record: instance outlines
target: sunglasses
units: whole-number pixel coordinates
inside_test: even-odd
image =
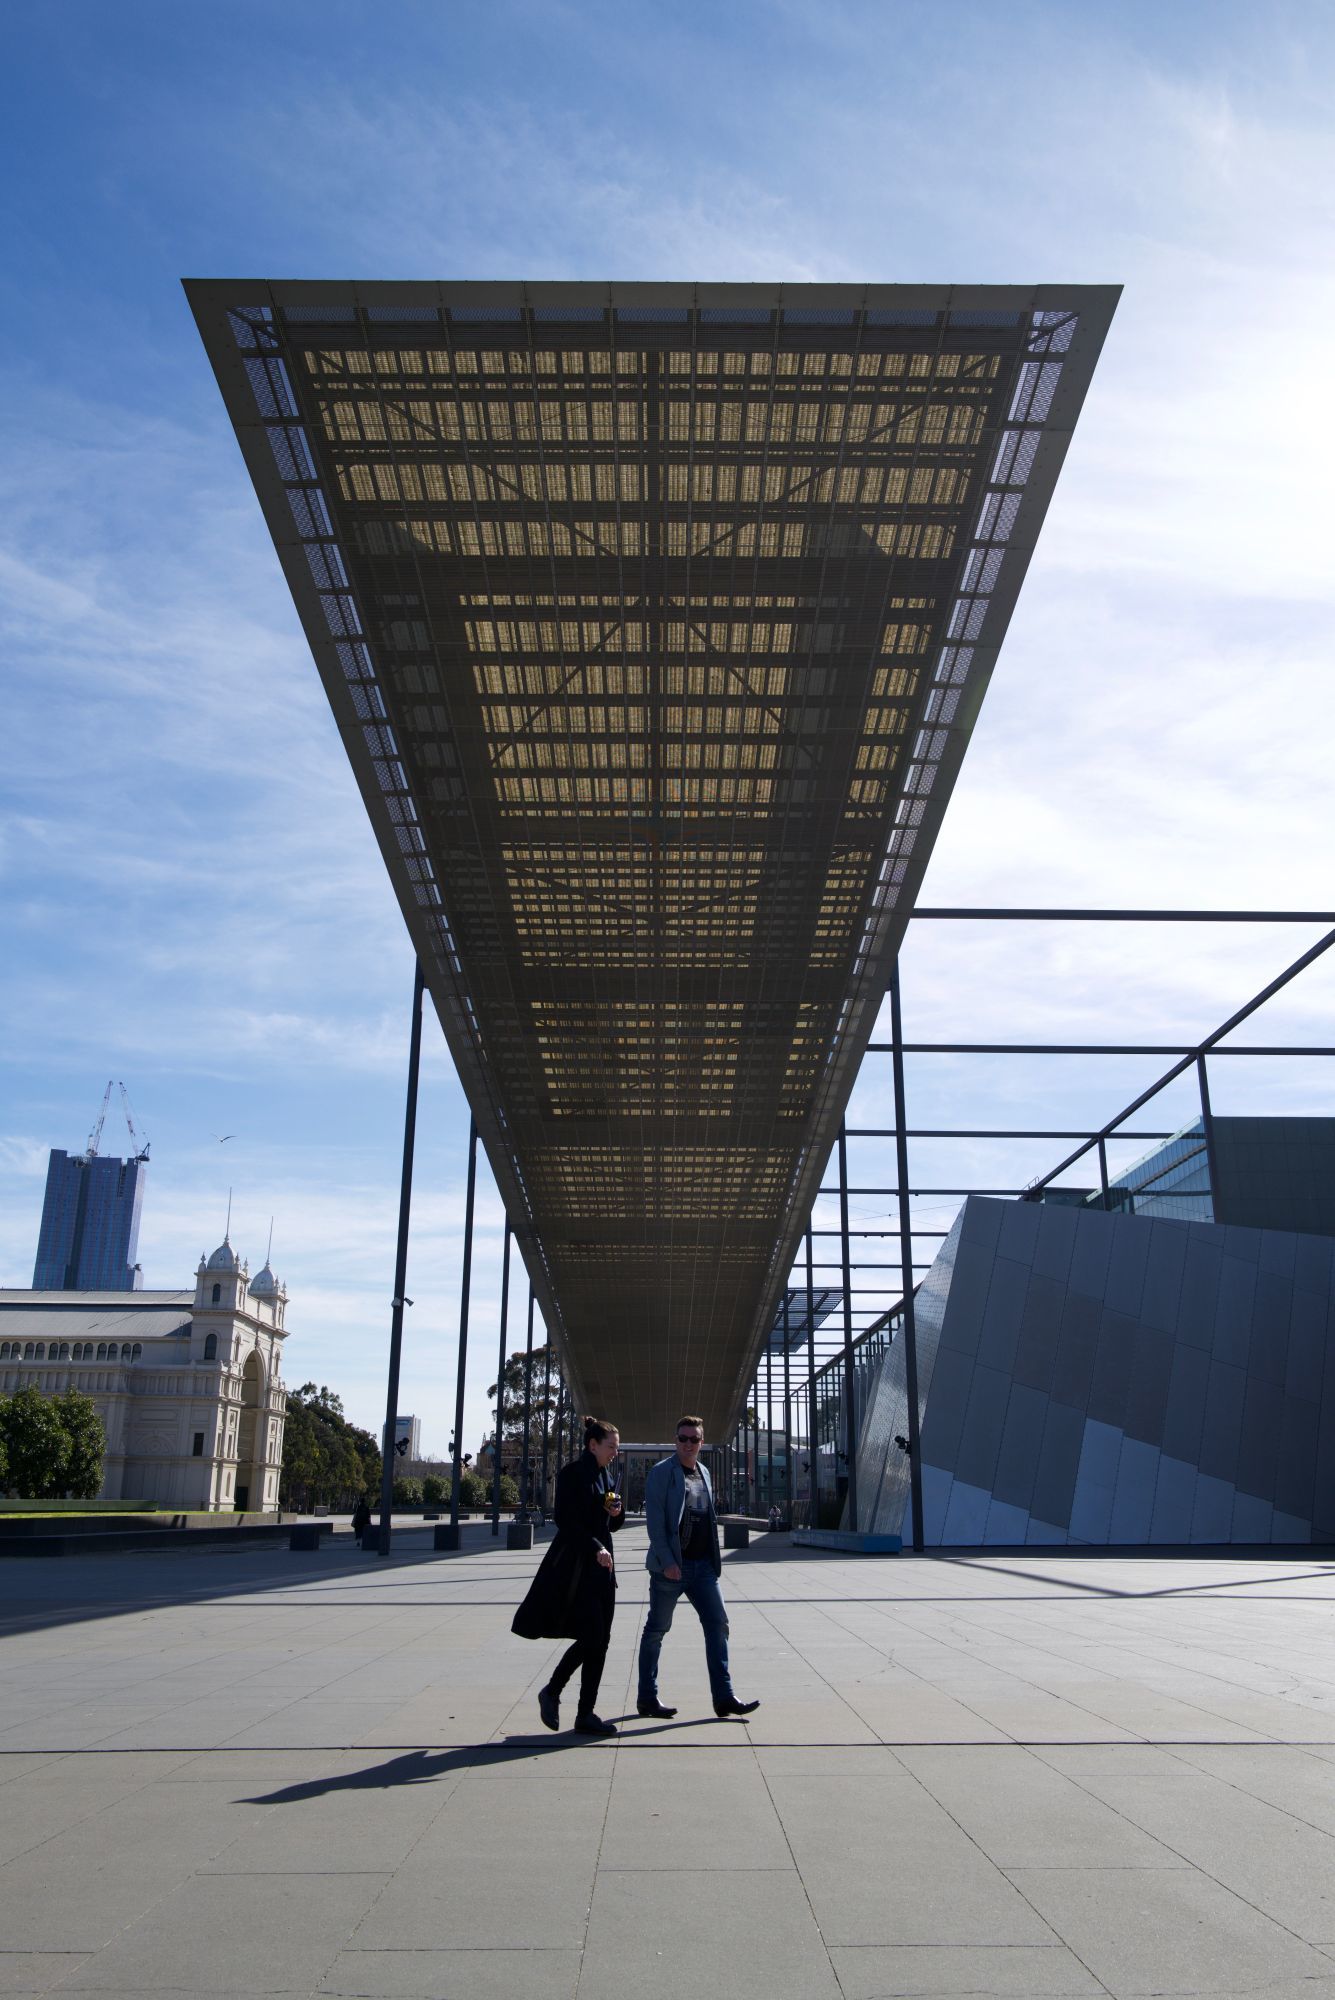
[[[698,1443],[702,1442],[702,1433],[677,1433],[677,1440],[680,1442],[694,1442]]]

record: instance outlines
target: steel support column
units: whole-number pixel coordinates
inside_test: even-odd
[[[908,1409],[912,1537],[914,1552],[922,1552],[924,1541],[915,1297],[912,1250],[913,1242],[910,1202],[901,998],[898,957],[892,966],[890,985],[896,1139],[896,1176],[898,1192],[906,1390]]]
[[[507,1215],[504,1235],[499,1337],[496,1424],[493,1459],[492,1526],[493,1538],[499,1537],[501,1501],[501,1468],[504,1410],[505,1374],[508,1322],[508,1298],[511,1251],[511,1226]]]
[[[790,1329],[790,1289],[786,1284],[783,1303],[783,1392],[785,1471],[785,1525],[791,1529],[792,1524],[794,1497],[791,1395],[789,1345]]]
[[[808,1395],[809,1527],[816,1528],[818,1495],[817,1472],[818,1465],[815,1429],[816,1391],[816,1367],[814,1299],[813,1233],[809,1217],[805,1239],[806,1261],[805,1271],[808,1348]]]
[[[463,1446],[463,1427],[474,1224],[478,1133],[475,1120],[470,1119],[468,1154],[457,1373],[450,1506],[450,1525],[458,1534]]]
[[[424,979],[420,958],[415,963],[401,1174],[401,1182],[385,1420],[378,1543],[378,1554],[383,1557],[390,1553],[392,1529],[392,1495],[395,1458],[395,1439],[405,1294],[422,1030]]]
[[[535,1299],[533,1288],[530,1282],[527,1313],[523,1446],[520,1492],[520,1510],[518,1518],[527,1520],[530,1507],[531,1477],[531,1429],[533,1330]]]
[[[541,1510],[545,1517],[548,1511],[549,1491],[549,1448],[551,1441],[551,1341],[549,1335],[544,1344],[544,1369],[541,1480]]]
[[[1218,1184],[1215,1132],[1210,1099],[1206,1057],[1203,1051],[1196,1059],[1196,1066],[1209,1187],[1211,1200],[1211,1216],[1215,1219],[1215,1201]]]
[[[847,1151],[846,1126],[841,1120],[838,1138],[838,1155],[844,1342],[844,1414],[847,1480],[848,1521],[850,1530],[856,1534],[859,1526],[857,1482],[857,1445],[854,1379]],[[836,1430],[836,1466],[837,1462],[837,1434]]]
[[[766,1469],[766,1512],[774,1505],[773,1478],[773,1421],[772,1340],[767,1344],[765,1361]]]

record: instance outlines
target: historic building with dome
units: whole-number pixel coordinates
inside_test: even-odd
[[[227,1239],[197,1266],[194,1290],[124,1292],[0,1290],[0,1395],[34,1384],[48,1394],[75,1388],[93,1397],[107,1432],[102,1499],[127,1499],[179,1510],[273,1511],[278,1505],[286,1394],[280,1375],[287,1292],[266,1263],[254,1278]]]

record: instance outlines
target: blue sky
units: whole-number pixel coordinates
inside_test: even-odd
[[[1335,318],[1335,11],[1327,4],[757,4],[366,4],[63,0],[7,14],[0,108],[0,208],[11,304],[0,325],[0,639],[6,721],[0,749],[0,1284],[30,1283],[47,1147],[82,1145],[109,1077],[123,1078],[154,1151],[141,1245],[149,1285],[185,1284],[234,1195],[233,1240],[257,1265],[274,1215],[274,1263],[292,1289],[287,1378],[327,1380],[373,1426],[382,1402],[411,955],[183,297],[181,276],[700,278],[1122,282],[1127,287],[927,881],[928,902],[1330,906],[1333,755],[1330,328]],[[917,928],[904,954],[907,1024],[915,1036],[1172,1038],[1206,1031],[1300,951],[1313,932]],[[452,1401],[465,1114],[441,1041],[429,1032],[403,1398],[443,1451]],[[1151,1079],[1146,1063],[986,1065],[920,1060],[909,1077],[916,1123],[1100,1122]],[[1215,1108],[1335,1110],[1335,1084],[1315,1066],[1221,1063]],[[500,1216],[485,1186],[467,1439],[476,1443],[492,1378]],[[1026,1179],[1056,1157],[1044,1146],[915,1156],[915,1179]],[[1265,1039],[1328,1040],[1335,973],[1318,967],[1265,1017]],[[860,1082],[852,1122],[886,1122],[888,1079],[880,1065]],[[856,1183],[892,1177],[868,1144],[853,1151]],[[921,1220],[944,1226],[952,1204],[922,1202]],[[1177,1096],[1154,1125],[1191,1115]]]

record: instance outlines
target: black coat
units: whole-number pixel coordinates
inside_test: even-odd
[[[624,1514],[609,1518],[603,1496],[615,1487],[610,1471],[600,1468],[588,1450],[559,1471],[556,1483],[554,1513],[557,1532],[512,1623],[513,1632],[527,1638],[598,1639],[609,1630],[615,1607],[615,1573],[597,1564],[598,1551],[611,1548],[611,1536],[623,1526]]]

